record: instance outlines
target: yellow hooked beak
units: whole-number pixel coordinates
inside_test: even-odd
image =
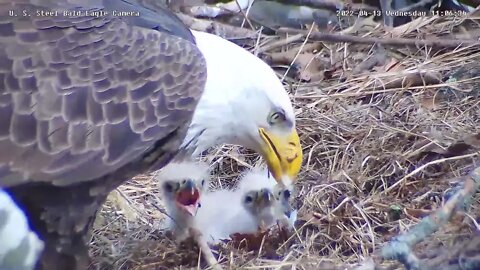
[[[299,137],[295,129],[290,133],[285,134],[281,133],[280,134],[271,132],[263,128],[259,128],[259,133],[265,144],[263,145],[260,153],[266,161],[270,171],[277,182],[282,183],[284,176],[288,177],[293,182],[301,169],[303,155]]]

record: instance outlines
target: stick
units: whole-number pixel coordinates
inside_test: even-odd
[[[222,37],[227,39],[234,38],[256,38],[258,35],[257,31],[254,31],[249,29],[237,27],[213,21],[195,18],[181,13],[175,13],[186,25],[195,30],[211,33]]]
[[[309,39],[315,41],[332,42],[337,43],[341,42],[363,44],[379,44],[393,46],[417,46],[415,47],[424,46],[428,46],[436,48],[453,48],[461,46],[480,45],[480,41],[472,39],[440,39],[436,38],[424,39],[395,38],[362,37],[343,34],[344,35],[316,32],[310,33]],[[300,33],[305,33],[305,30],[291,29],[287,29],[279,29],[279,32]]]
[[[303,39],[303,35],[302,34],[298,34],[290,37],[286,37],[285,39],[278,40],[276,41],[259,48],[257,51],[257,54],[261,54],[277,48],[285,46],[293,43],[302,39]]]
[[[390,192],[407,179],[422,171],[427,167],[433,165],[442,163],[447,161],[458,160],[466,158],[475,157],[478,153],[472,153],[470,154],[463,155],[461,156],[457,156],[446,158],[435,160],[427,163],[419,167],[397,181],[392,185],[385,190],[386,193]]]
[[[429,269],[422,265],[423,261],[419,260],[412,251],[411,248],[416,244],[422,241],[427,237],[432,234],[448,222],[456,211],[470,205],[472,201],[472,197],[480,187],[480,167],[477,167],[467,176],[462,189],[460,190],[447,201],[444,206],[425,218],[406,233],[395,238],[387,245],[382,249],[381,254],[384,259],[392,259],[400,261],[408,269],[414,270],[421,269]]]
[[[480,41],[473,39],[454,39],[455,37],[451,39],[437,39],[439,38],[423,39],[395,38],[386,38],[364,37],[355,36],[343,34],[335,34],[316,32],[312,32],[309,37],[309,39],[315,41],[332,42],[337,43],[341,42],[363,44],[379,44],[393,46],[428,46],[436,48],[453,48],[462,46],[480,45]],[[177,16],[188,26],[196,30],[212,33],[228,39],[235,38],[256,38],[258,35],[257,31],[233,26],[213,21],[194,18],[185,14],[177,13]],[[277,30],[279,32],[302,34],[306,34],[304,30],[286,28],[282,28]]]

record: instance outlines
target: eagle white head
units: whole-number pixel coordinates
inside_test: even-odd
[[[276,180],[280,182],[286,177],[293,180],[300,170],[302,161],[302,152],[299,137],[296,131],[295,117],[292,104],[287,93],[282,84],[272,69],[265,63],[246,50],[233,43],[214,35],[192,30],[198,47],[206,60],[207,66],[207,80],[204,92],[195,111],[193,119],[184,142],[183,147],[192,151],[196,155],[213,146],[221,144],[235,144],[244,146],[257,152],[265,159],[270,171]]]

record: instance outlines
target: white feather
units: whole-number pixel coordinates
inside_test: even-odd
[[[158,183],[162,184],[162,182],[167,181],[180,181],[186,179],[191,179],[196,181],[204,179],[206,180],[209,179],[210,171],[208,164],[202,162],[192,161],[184,161],[180,162],[172,162],[168,164],[160,170],[156,172],[156,176],[155,177]]]
[[[268,173],[268,169],[264,167],[255,167],[243,175],[239,183],[238,189],[243,193],[254,190],[259,190],[263,188],[266,188],[272,191],[275,196],[279,196],[278,192],[287,189],[292,193],[294,188],[292,181],[283,181],[287,185],[284,187],[279,185],[273,177]],[[282,203],[290,205],[291,201],[285,201],[284,198],[277,198],[277,203],[275,210],[273,214],[274,218],[278,220],[289,229],[292,229],[297,218],[297,210],[293,210],[288,217],[283,215],[285,211],[285,207]],[[274,225],[275,224],[267,224],[266,223],[267,227]]]
[[[240,145],[257,151],[262,141],[258,133],[258,127],[268,127],[268,117],[273,109],[283,109],[287,118],[295,125],[295,120],[293,108],[287,92],[273,70],[264,62],[246,50],[220,37],[207,33],[192,30],[198,47],[206,60],[207,66],[207,80],[204,92],[194,113],[192,121],[183,144],[184,148],[194,150],[193,157],[211,147],[223,144],[233,144]]]
[[[200,187],[202,181],[205,181],[201,189],[199,189],[200,195],[200,203],[204,192],[204,188],[206,189],[210,180],[209,173],[209,168],[206,163],[189,161],[179,162],[181,163],[174,162],[170,163],[160,170],[157,173],[155,178],[159,185],[163,195],[162,197],[168,216],[165,224],[163,224],[162,229],[172,230],[176,237],[177,241],[181,241],[189,236],[189,228],[195,227],[196,218],[189,215],[184,212],[179,210],[177,205],[174,201],[174,197],[163,189],[163,185],[166,181],[179,182],[186,180],[192,180]]]
[[[241,203],[241,193],[237,191],[227,190],[217,190],[204,194],[201,204],[201,206],[196,217],[196,226],[210,244],[215,244],[224,239],[229,239],[232,234],[239,232],[248,233],[252,233],[256,231],[256,222],[250,213],[247,212]]]
[[[202,205],[197,214],[195,223],[197,227],[203,234],[209,243],[215,244],[224,239],[229,239],[232,234],[239,233],[254,233],[258,231],[260,220],[272,220],[265,226],[270,227],[276,224],[276,220],[285,220],[287,226],[291,228],[296,219],[296,210],[287,221],[283,214],[283,210],[281,205],[277,204],[263,211],[259,216],[253,216],[251,212],[247,211],[243,205],[242,199],[245,194],[250,191],[257,191],[266,188],[272,191],[277,189],[277,184],[273,177],[269,177],[267,168],[254,168],[243,175],[239,181],[238,189],[232,190],[228,190],[222,189],[202,194],[201,205]]]
[[[273,190],[277,184],[276,180],[270,175],[267,168],[263,167],[254,167],[241,176],[241,178],[239,181],[238,189],[245,193],[246,192],[254,190],[259,190],[263,188],[267,188]]]
[[[2,219],[0,222],[0,237],[1,241],[0,248],[0,269],[13,269],[24,270],[33,269],[44,247],[44,243],[39,239],[35,233],[31,231],[28,225],[26,216],[24,214],[6,192],[0,189],[0,215]]]

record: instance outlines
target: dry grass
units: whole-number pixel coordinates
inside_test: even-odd
[[[286,78],[296,111],[298,127],[304,149],[304,165],[297,184],[299,213],[298,232],[287,243],[267,246],[259,252],[236,249],[227,243],[215,249],[222,264],[228,268],[258,269],[262,268],[277,269],[294,266],[301,269],[335,269],[332,265],[355,263],[370,255],[392,237],[409,228],[442,204],[460,177],[479,165],[479,143],[471,135],[480,133],[480,48],[470,47],[435,51],[424,47],[407,47],[385,48],[385,63],[359,71],[356,67],[379,52],[374,46],[325,43],[316,54],[331,60],[323,81],[306,83]],[[177,247],[169,235],[160,230],[160,225],[166,217],[155,205],[162,205],[158,189],[150,176],[138,176],[114,192],[98,217],[92,242],[95,267],[102,269],[183,269],[199,267],[198,249],[191,246]],[[237,147],[225,146],[205,157],[214,167],[215,185],[232,185],[239,173],[260,160],[253,154]],[[458,214],[450,224],[417,247],[420,253],[442,245],[450,245],[455,241],[472,233],[480,216],[480,205],[478,195],[469,214]],[[411,31],[404,32],[403,37],[412,37],[420,35],[443,36],[466,26],[456,19],[438,19]],[[358,35],[384,37],[382,30],[372,29]],[[277,53],[301,47],[301,42],[277,48]],[[262,47],[283,38],[254,40]],[[284,69],[278,75],[283,77]]]

